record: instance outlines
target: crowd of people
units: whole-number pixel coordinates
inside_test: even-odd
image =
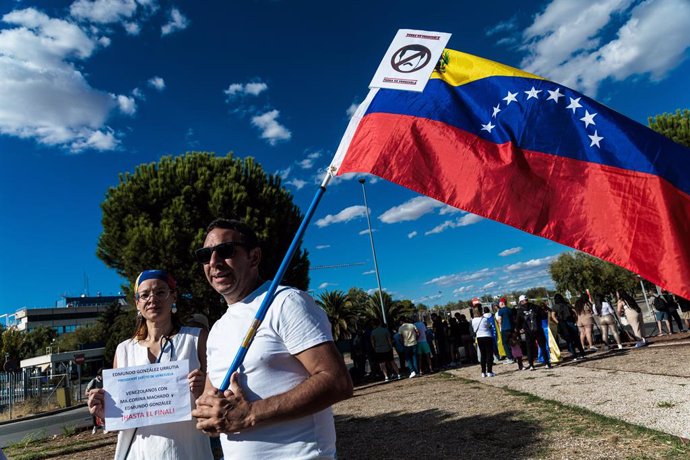
[[[619,289],[612,300],[601,294],[584,293],[571,304],[562,294],[555,294],[551,307],[544,302],[532,302],[523,294],[512,307],[504,297],[490,305],[483,305],[479,298],[472,299],[469,312],[470,319],[459,311],[450,316],[432,313],[428,316],[415,315],[389,327],[374,319],[353,337],[351,344],[352,367],[351,374],[355,382],[410,378],[461,365],[480,365],[482,377],[494,377],[494,364],[515,364],[519,370],[535,370],[539,365],[548,369],[567,358],[561,354],[561,348],[568,351],[567,359],[575,361],[585,359],[588,354],[604,349],[623,349],[626,343],[634,343],[635,348],[647,346],[648,335],[661,336],[674,333],[672,321],[676,323],[679,332],[690,331],[690,301],[664,291],[651,297],[651,306],[658,331],[647,332],[642,309],[630,293]],[[394,350],[399,358],[394,360]]]

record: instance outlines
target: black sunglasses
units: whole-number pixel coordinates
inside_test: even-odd
[[[212,247],[207,247],[196,250],[195,254],[197,261],[203,264],[208,264],[212,257],[213,252],[216,252],[218,256],[223,259],[231,259],[234,255],[236,246],[242,246],[249,249],[248,243],[238,242],[225,242]]]

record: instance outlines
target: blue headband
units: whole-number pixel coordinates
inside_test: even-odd
[[[134,290],[137,291],[140,284],[147,280],[156,279],[166,282],[171,290],[175,290],[176,286],[176,282],[170,274],[163,270],[145,270],[140,273],[135,282]]]

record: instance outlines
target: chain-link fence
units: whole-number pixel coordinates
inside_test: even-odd
[[[42,375],[32,376],[28,371],[22,372],[12,372],[8,373],[0,372],[0,413],[7,418],[16,417],[16,407],[30,403],[37,408],[66,407],[83,399],[82,391],[85,387],[76,381],[70,381],[69,374],[54,375],[49,378]]]

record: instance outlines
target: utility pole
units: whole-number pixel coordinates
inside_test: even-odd
[[[385,311],[379,272],[376,254],[375,249],[372,229],[370,219],[370,215],[368,206],[366,193],[365,186],[365,179],[360,177],[359,182],[362,186],[365,208],[369,232],[370,241],[372,250],[374,264],[376,277],[377,281],[380,304],[382,315],[384,325],[387,326],[387,320]]]

